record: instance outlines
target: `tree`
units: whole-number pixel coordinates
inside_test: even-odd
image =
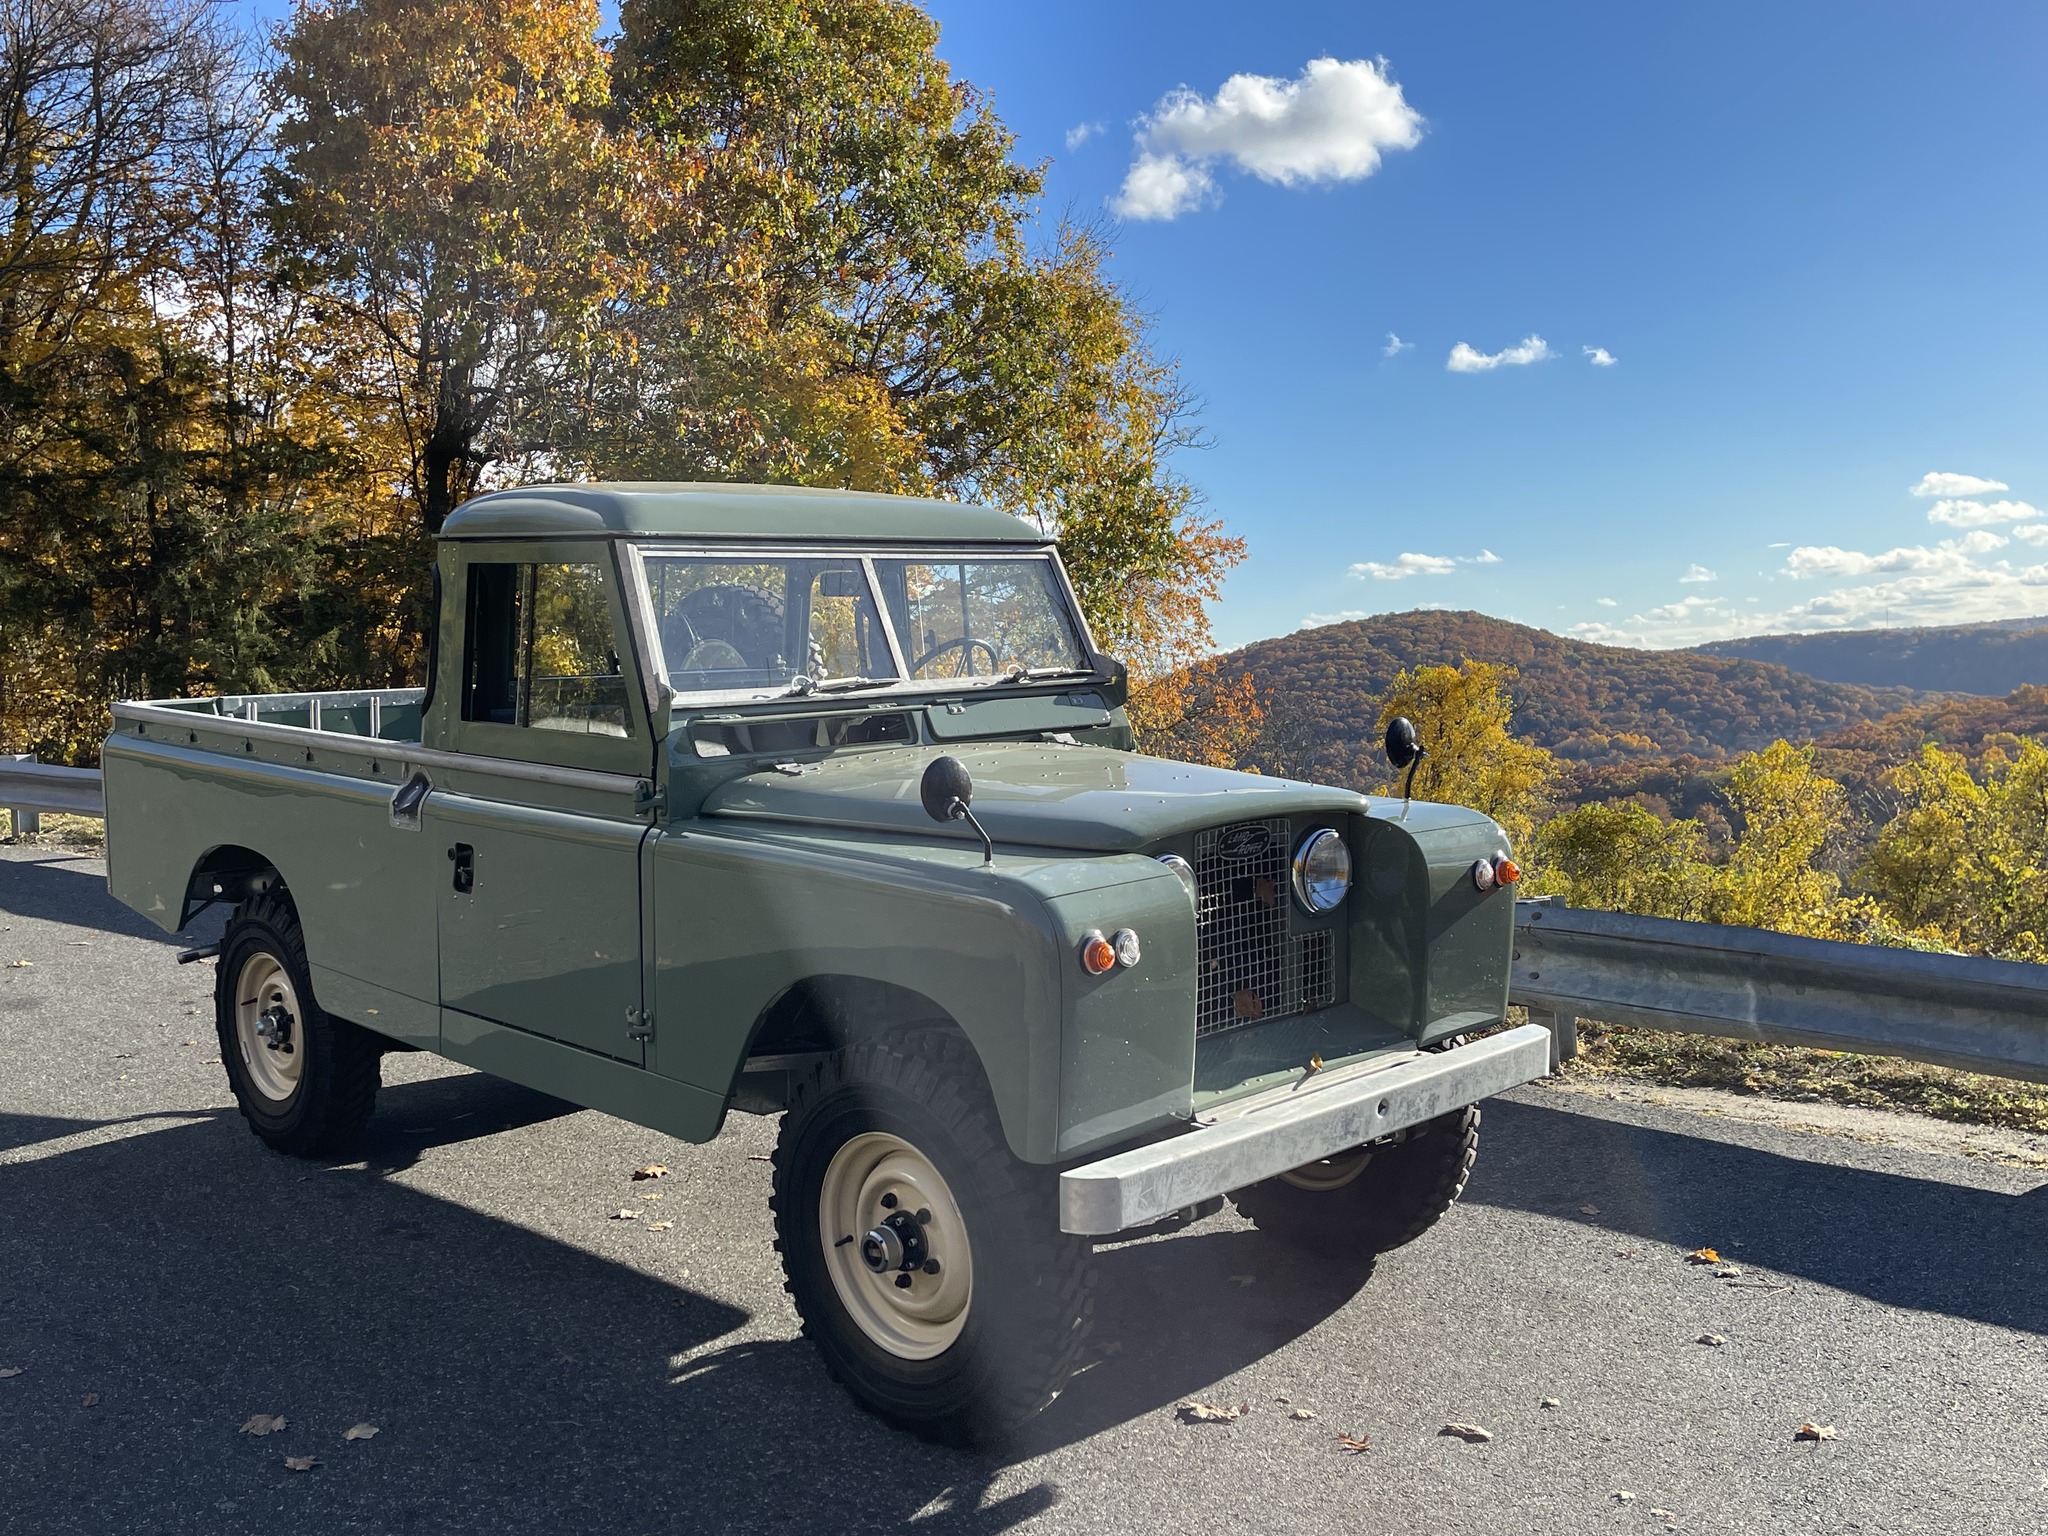
[[[1562,896],[1573,906],[1687,920],[1701,920],[1715,869],[1704,860],[1704,834],[1696,820],[1664,820],[1634,801],[1584,805],[1547,820],[1536,831],[1531,845],[1532,891]]]
[[[1427,754],[1414,772],[1413,789],[1417,799],[1468,805],[1497,820],[1518,845],[1531,837],[1535,815],[1557,773],[1550,752],[1512,735],[1509,728],[1513,705],[1507,688],[1517,675],[1514,669],[1468,660],[1457,666],[1427,666],[1401,671],[1382,703],[1374,730],[1377,738],[1397,716],[1409,717]],[[1400,794],[1407,777],[1405,773],[1383,783],[1378,793]]]
[[[1854,909],[1841,901],[1841,879],[1819,863],[1823,850],[1844,831],[1848,818],[1847,799],[1840,785],[1815,770],[1813,747],[1796,748],[1781,740],[1763,751],[1746,755],[1734,766],[1725,793],[1737,820],[1737,837],[1708,894],[1707,920],[1818,937],[1847,937]]]

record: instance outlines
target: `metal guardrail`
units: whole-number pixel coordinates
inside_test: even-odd
[[[105,817],[101,771],[40,764],[30,755],[0,755],[0,806],[11,810],[16,836],[40,832],[40,812],[63,813],[100,818]]]
[[[1539,898],[1517,902],[1511,1001],[1528,1007],[1532,1020],[1552,1027],[1556,1057],[1575,1055],[1578,1019],[1917,1060],[1980,1073],[2048,1082],[2048,966],[1797,937],[1759,930],[1570,908]]]

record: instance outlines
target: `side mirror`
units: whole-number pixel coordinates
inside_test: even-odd
[[[959,819],[971,804],[972,794],[971,777],[963,764],[951,756],[941,756],[930,763],[924,773],[920,785],[921,802],[927,814],[937,821],[943,822]]]
[[[1127,702],[1129,692],[1128,671],[1121,661],[1105,653],[1090,651],[1086,658],[1098,681],[1098,689],[1105,697],[1111,708],[1119,707]]]
[[[1396,717],[1389,722],[1385,733],[1384,750],[1389,763],[1397,771],[1408,767],[1423,755],[1414,724],[1407,717]]]
[[[920,779],[920,798],[925,811],[935,820],[943,822],[964,818],[982,840],[985,855],[984,868],[993,864],[992,841],[970,809],[972,794],[971,777],[963,764],[951,756],[941,756],[930,763]]]

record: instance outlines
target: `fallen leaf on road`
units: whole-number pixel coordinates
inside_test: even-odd
[[[1746,1272],[1738,1266],[1730,1265],[1725,1265],[1712,1271],[1715,1278],[1734,1278],[1742,1275]]]
[[[1290,1414],[1290,1418],[1297,1421],[1307,1421],[1315,1419],[1317,1415],[1311,1410],[1304,1408],[1295,1408]]]
[[[1177,1412],[1182,1420],[1189,1423],[1231,1422],[1249,1413],[1249,1403],[1243,1403],[1235,1407],[1190,1401],[1177,1406]]]
[[[1343,1451],[1356,1454],[1369,1450],[1371,1445],[1369,1436],[1356,1437],[1341,1433],[1336,1436],[1338,1448]]]
[[[1795,1441],[1827,1441],[1837,1438],[1836,1429],[1830,1425],[1822,1425],[1809,1422],[1800,1425],[1794,1432]]]
[[[1453,1421],[1445,1424],[1439,1432],[1439,1436],[1451,1436],[1473,1443],[1482,1443],[1490,1441],[1493,1437],[1491,1432],[1475,1424]]]
[[[1600,1214],[1598,1206],[1590,1205],[1582,1205],[1579,1209],[1581,1214],[1588,1216],[1596,1216]]]
[[[8,968],[32,968],[33,963],[26,960],[19,959],[8,962]]]
[[[654,1202],[660,1201],[665,1198],[663,1192],[657,1191],[645,1192],[638,1197],[643,1201]]]
[[[1540,1400],[1539,1407],[1543,1409],[1553,1409],[1561,1406],[1560,1400],[1553,1397],[1545,1397]]]
[[[284,1464],[287,1469],[294,1472],[303,1472],[308,1471],[318,1464],[317,1458],[311,1455],[299,1456],[288,1456],[283,1457]]]
[[[1704,1247],[1695,1250],[1686,1255],[1687,1262],[1696,1265],[1718,1265],[1721,1261],[1720,1255],[1713,1247]]]
[[[261,1437],[283,1430],[287,1424],[286,1416],[257,1413],[251,1416],[238,1432]]]
[[[751,1161],[772,1162],[773,1158],[769,1155],[759,1154],[748,1154],[746,1160]]]
[[[615,1212],[611,1219],[617,1220],[630,1221],[638,1220],[640,1214],[637,1210],[622,1208]]]
[[[22,1374],[24,1368],[16,1367],[5,1367],[0,1369],[0,1379],[11,1378]]]
[[[1701,1335],[1694,1341],[1699,1344],[1714,1347],[1724,1346],[1727,1342],[1725,1336],[1709,1332]]]
[[[669,1176],[670,1170],[665,1165],[657,1164],[648,1164],[633,1171],[631,1175],[631,1181],[642,1181],[663,1178]]]
[[[1637,1496],[1634,1492],[1626,1490],[1615,1490],[1612,1495],[1615,1500],[1623,1503],[1633,1501]]]
[[[367,1440],[379,1434],[379,1426],[365,1422],[356,1424],[344,1432],[343,1437],[344,1441]]]
[[[1675,1512],[1659,1507],[1652,1507],[1649,1512],[1654,1517],[1661,1518],[1669,1522],[1675,1522],[1676,1518]]]
[[[101,1401],[99,1393],[87,1393],[82,1396],[81,1405],[88,1408],[96,1405]]]
[[[1255,1275],[1231,1275],[1227,1279],[1243,1288],[1249,1287],[1255,1283]]]
[[[658,1221],[649,1224],[647,1230],[652,1231],[664,1231],[672,1229],[675,1224],[671,1221]]]

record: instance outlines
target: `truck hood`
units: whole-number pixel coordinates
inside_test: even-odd
[[[1091,746],[1013,743],[962,747],[953,752],[973,777],[973,811],[997,842],[1103,852],[1135,851],[1201,828],[1260,818],[1355,812],[1399,813],[1401,802],[1376,800],[1342,789],[1172,761]],[[973,839],[965,823],[938,824],[925,815],[919,793],[921,775],[941,749],[894,750],[853,754],[802,765],[799,771],[768,770],[731,780],[709,794],[702,815]],[[1474,811],[1417,802],[1410,810],[1411,829],[1484,820]]]

